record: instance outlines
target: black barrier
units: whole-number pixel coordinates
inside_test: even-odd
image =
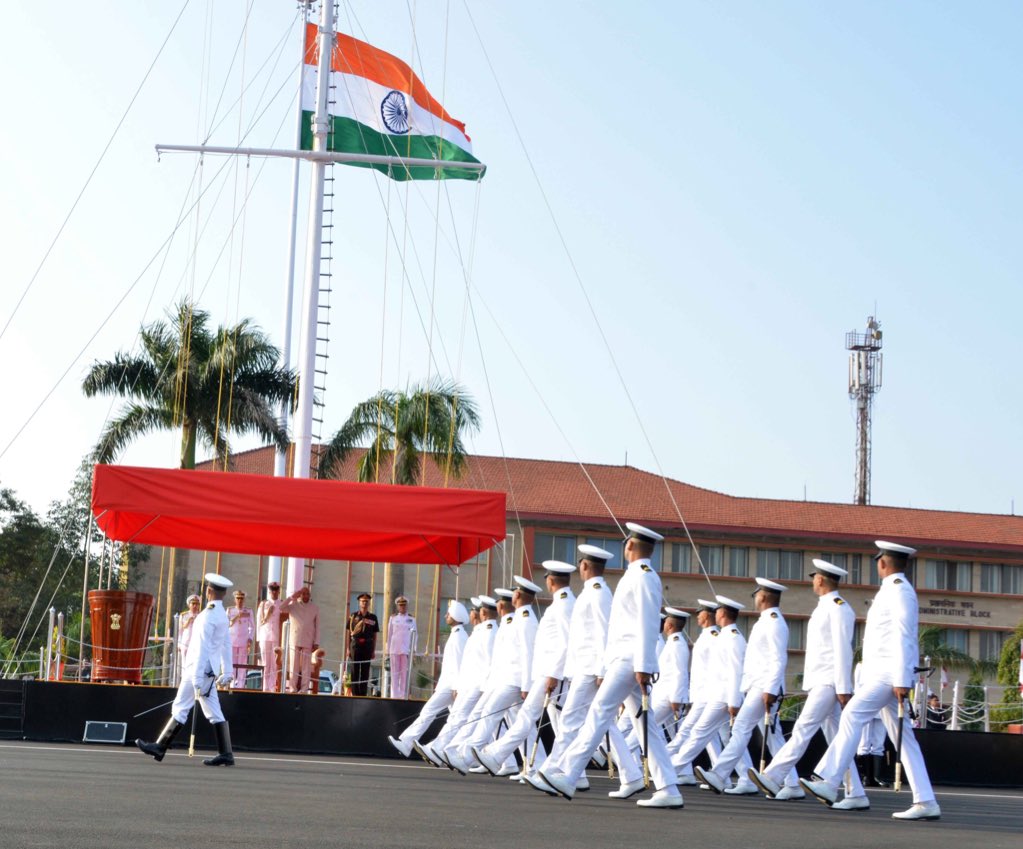
[[[388,735],[396,736],[413,721],[424,702],[322,695],[295,695],[242,691],[220,693],[221,705],[230,724],[232,741],[237,751],[388,757],[400,757],[386,740]],[[121,685],[26,681],[23,739],[42,742],[81,742],[87,721],[127,722],[127,746],[137,737],[153,739],[164,725],[171,709],[168,705],[135,718],[139,714],[174,698],[174,688]],[[1023,787],[1019,764],[1023,762],[1023,735],[916,730],[933,784],[986,787]],[[800,775],[809,775],[824,752],[824,738],[818,733],[796,768]],[[197,745],[205,749],[216,749],[212,728],[202,717],[197,724]],[[442,716],[424,738],[429,740],[443,722]],[[755,757],[759,758],[759,743],[754,734]],[[792,723],[782,723],[787,737]]]

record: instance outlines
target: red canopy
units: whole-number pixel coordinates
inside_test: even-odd
[[[401,563],[462,563],[505,538],[505,493],[497,492],[267,477],[234,473],[159,469],[109,465],[95,465],[91,508],[105,534],[115,540],[209,551]]]

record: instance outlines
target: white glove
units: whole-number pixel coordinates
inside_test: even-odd
[[[220,676],[216,681],[217,687],[229,687],[233,680],[233,675],[225,673]]]

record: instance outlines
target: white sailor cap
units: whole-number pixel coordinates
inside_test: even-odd
[[[824,575],[835,579],[839,579],[848,575],[846,570],[822,559],[814,558],[812,562],[816,570],[815,572],[810,572],[809,575],[811,577],[819,572]]]
[[[876,539],[875,544],[879,550],[873,559],[878,560],[886,554],[892,554],[901,555],[907,558],[914,557],[918,551],[914,548],[896,543]]]
[[[448,607],[448,615],[461,624],[466,624],[469,620],[469,614],[464,604],[456,600],[451,600]]]
[[[206,573],[204,577],[205,581],[210,585],[220,589],[226,590],[233,586],[233,582],[224,576],[214,573]]]
[[[186,604],[190,604],[193,601],[200,602],[201,604],[201,599],[199,595],[195,594],[190,594],[186,600]]]
[[[503,588],[495,588],[493,592],[495,597],[499,599],[503,599],[510,600],[513,595],[513,591],[509,589]],[[481,595],[481,599],[483,598]]]
[[[720,606],[717,602],[698,598],[697,602],[700,606],[699,610],[705,610],[709,612],[712,612]]]
[[[485,607],[496,610],[497,602],[493,597],[485,595],[478,596],[479,607]]]
[[[691,616],[688,612],[674,607],[664,607],[664,613],[668,616],[683,619],[687,619]]]
[[[737,610],[743,610],[747,607],[745,605],[723,595],[717,594],[715,597],[719,606],[728,607]]]
[[[762,589],[770,590],[777,593],[781,593],[785,591],[786,587],[780,584],[765,578],[756,577],[757,588],[752,595],[754,596]]]
[[[606,563],[614,558],[613,554],[597,546],[586,544],[579,544],[578,551],[582,554],[585,559],[598,563]]]
[[[480,597],[476,596],[472,596],[469,600],[473,608],[478,608],[481,606],[481,602]]]
[[[576,571],[576,566],[565,562],[554,560],[547,560],[542,563],[543,568],[549,575],[560,576],[568,575]]]
[[[516,589],[520,589],[535,595],[541,592],[541,587],[524,577],[519,575],[516,575],[512,577],[517,586]]]
[[[626,527],[630,533],[628,536],[652,545],[665,540],[662,535],[643,526],[632,522],[626,522]]]

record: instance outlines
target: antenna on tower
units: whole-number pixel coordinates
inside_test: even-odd
[[[879,321],[869,315],[865,334],[852,331],[846,334],[846,349],[850,351],[848,396],[856,402],[857,425],[856,436],[856,463],[854,503],[860,505],[870,504],[871,420],[871,409],[874,394],[881,389],[882,381],[882,334]]]

